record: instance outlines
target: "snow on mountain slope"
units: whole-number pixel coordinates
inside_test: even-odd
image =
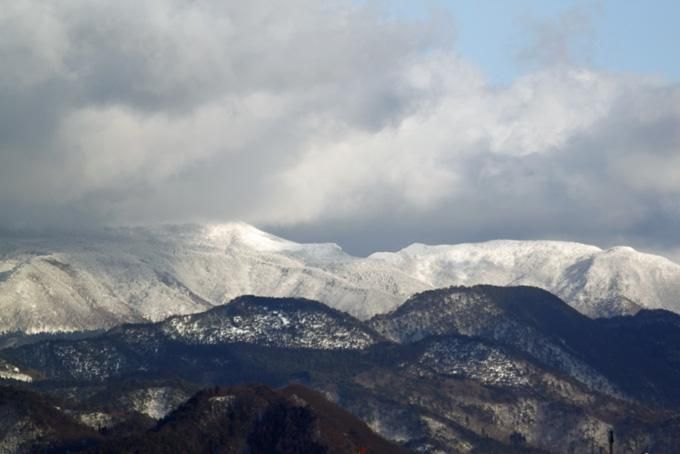
[[[493,342],[497,342],[528,354],[543,364],[556,369],[599,391],[611,395],[622,396],[604,375],[582,359],[566,341],[576,332],[582,336],[587,336],[590,326],[583,326],[584,322],[596,323],[571,308],[558,298],[543,290],[532,287],[494,287],[493,286],[454,287],[430,291],[415,295],[402,305],[388,314],[376,316],[369,323],[375,330],[389,339],[402,343],[412,343],[434,336],[461,335]]]
[[[22,372],[20,368],[4,360],[0,359],[0,380],[14,380],[26,382],[32,382],[34,378],[27,374]]]
[[[450,246],[428,246],[416,244],[395,253],[376,253],[367,258],[351,257],[334,244],[302,244],[278,238],[241,222],[220,225],[109,229],[90,235],[0,239],[0,332],[14,331],[35,332],[106,328],[122,322],[158,321],[172,315],[200,312],[244,294],[284,297],[302,297],[321,301],[363,319],[391,310],[414,293],[438,287],[484,283],[499,285],[533,285],[553,292],[588,316],[605,316],[634,312],[640,307],[664,308],[680,312],[680,266],[660,257],[640,253],[628,248],[602,249],[574,243],[543,241],[498,241]]]
[[[214,226],[172,226],[147,229],[137,228],[108,230],[92,236],[0,241],[0,332],[21,331],[31,333],[45,331],[68,331],[109,327],[122,322],[158,321],[172,315],[200,312],[244,294],[268,296],[295,296],[323,301],[334,307],[364,318],[393,308],[413,293],[430,288],[425,284],[380,262],[366,264],[365,260],[351,257],[334,244],[297,244],[262,232],[246,224],[236,223]]]
[[[641,308],[660,308],[680,312],[680,266],[662,257],[638,252],[628,247],[617,247],[605,250],[596,247],[577,243],[554,241],[520,241],[499,240],[481,243],[432,246],[415,244],[395,253],[374,253],[369,259],[391,265],[435,288],[450,286],[486,284],[505,286],[514,285],[525,285],[539,287],[554,293],[579,311],[591,317],[609,316],[634,313]]]
[[[286,298],[276,299],[248,296],[242,296],[228,304],[200,314],[172,317],[161,324],[161,329],[164,335],[173,340],[193,344],[203,345],[237,343],[246,343],[277,347],[294,348],[306,348],[328,350],[349,350],[366,348],[385,339],[343,312],[336,311],[318,302],[301,299]]]

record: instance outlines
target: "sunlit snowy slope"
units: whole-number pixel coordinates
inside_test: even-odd
[[[641,308],[662,308],[680,313],[680,266],[663,257],[639,252],[629,247],[616,247],[604,250],[597,247],[577,243],[554,241],[521,241],[500,240],[481,243],[433,246],[414,244],[396,253],[375,253],[369,259],[391,265],[434,288],[456,285],[490,284],[503,286],[512,285],[526,285],[542,288],[560,297],[577,310],[591,317],[609,316],[634,313]]]
[[[333,244],[307,245],[297,244],[267,234],[245,224],[236,223],[216,226],[189,226],[148,229],[114,229],[95,236],[75,238],[57,238],[30,240],[0,240],[0,332],[17,330],[29,332],[88,329],[109,327],[121,322],[158,321],[171,315],[199,312],[244,294],[271,296],[299,296],[326,302],[333,307],[364,317],[391,309],[410,295],[429,286],[396,270],[390,264],[350,257]]]
[[[450,246],[413,245],[395,253],[377,253],[367,258],[352,257],[333,244],[299,244],[276,237],[243,223],[220,225],[122,229],[111,229],[94,235],[22,239],[12,238],[0,239],[0,332],[21,330],[31,332],[104,328],[123,322],[156,321],[172,315],[199,312],[243,294],[303,297],[318,300],[362,318],[393,309],[413,293],[438,287],[484,283],[499,285],[533,285],[553,292],[588,316],[605,316],[633,312],[640,307],[664,308],[680,312],[680,266],[660,257],[640,253],[628,248],[601,249],[575,243],[536,241],[498,241]]]

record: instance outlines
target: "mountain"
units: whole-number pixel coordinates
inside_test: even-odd
[[[358,452],[362,449],[375,453],[401,453],[405,450],[373,433],[367,426],[355,417],[328,401],[320,394],[299,385],[291,386],[277,392],[260,384],[225,388],[211,388],[199,392],[147,430],[139,430],[122,435],[113,431],[105,431],[103,440],[90,444],[81,450],[73,448],[73,444],[68,445],[70,452],[107,453],[132,453],[145,452],[168,453],[184,452],[257,453],[303,453],[326,454]],[[55,443],[49,448],[56,452],[65,446]]]
[[[330,402],[321,394],[300,385],[293,385],[277,392],[260,384],[226,388],[215,387],[203,390],[179,403],[158,421],[146,420],[130,413],[118,424],[95,431],[72,416],[72,411],[62,408],[63,403],[52,398],[28,391],[0,385],[0,451],[11,453],[39,452],[127,453],[149,452],[166,453],[184,452],[267,453],[275,452],[288,453],[306,452],[320,454],[358,452],[362,449],[374,453],[404,453],[408,451],[375,434],[365,424],[349,413]]]
[[[552,292],[581,312],[592,317],[632,314],[643,308],[660,308],[680,312],[680,266],[661,257],[640,253],[628,248],[601,249],[576,243],[541,241],[497,241],[449,246],[428,246],[415,244],[395,253],[377,253],[365,258],[349,256],[335,244],[301,244],[279,238],[242,223],[219,225],[108,229],[88,234],[18,238],[8,237],[0,240],[0,333],[18,332],[31,333],[106,329],[121,323],[159,321],[170,316],[201,312],[245,294],[284,297],[301,297],[321,301],[361,319],[392,310],[414,293],[447,286],[484,284],[536,286]]]
[[[530,355],[547,366],[555,368],[602,392],[618,396],[622,395],[611,382],[571,349],[565,347],[563,339],[554,334],[553,330],[559,330],[568,325],[567,331],[578,333],[581,321],[590,320],[565,304],[555,296],[543,290],[527,287],[504,287],[479,286],[475,287],[455,287],[430,291],[415,295],[390,314],[376,316],[371,321],[372,327],[394,341],[402,343],[413,343],[432,336],[452,335],[464,335],[502,343]]]
[[[638,252],[629,247],[616,247],[605,250],[592,246],[577,243],[554,241],[518,241],[501,240],[474,244],[430,246],[415,244],[395,253],[375,253],[369,258],[395,267],[434,288],[453,286],[471,286],[481,284],[504,286],[524,285],[542,288],[558,296],[580,312],[591,317],[604,317],[634,313],[641,308],[657,308],[680,312],[680,266],[663,257]]]
[[[99,436],[95,431],[80,423],[69,415],[61,411],[54,400],[37,393],[31,391],[5,386],[0,386],[0,453],[27,453],[35,449],[38,453],[50,443],[58,443],[68,445],[77,445],[85,444]]]
[[[388,341],[370,327],[348,315],[317,302],[301,299],[242,296],[230,303],[199,314],[172,317],[156,324],[134,324],[117,327],[102,335],[74,340],[51,340],[4,350],[0,359],[10,370],[23,371],[15,363],[38,372],[36,378],[66,380],[91,380],[102,381],[112,378],[141,373],[157,368],[164,372],[178,373],[182,367],[194,367],[198,372],[201,368],[195,365],[203,355],[200,347],[236,345],[268,346],[287,349],[339,351],[361,350],[375,344]],[[33,381],[32,376],[22,371],[23,381]],[[168,360],[173,355],[183,355],[182,361]],[[243,379],[250,377],[240,371],[231,371]],[[211,364],[205,372],[210,373]]]
[[[497,287],[484,285],[471,287],[454,287],[425,292],[415,295],[391,313],[374,317],[369,324],[392,341],[410,343],[434,336],[464,335],[502,344],[525,354],[542,364],[578,380],[594,390],[621,398],[633,398],[659,405],[680,406],[680,393],[677,388],[680,372],[680,315],[662,310],[641,310],[636,315],[597,319],[590,319],[567,305],[558,298],[543,290],[530,287]]]
[[[303,245],[276,238],[243,223],[212,226],[188,226],[151,229],[112,229],[88,236],[21,239],[11,238],[0,242],[0,332],[20,331],[26,332],[90,330],[110,327],[118,324],[161,320],[173,315],[200,312],[244,294],[303,297],[323,301],[336,308],[364,317],[391,309],[414,292],[428,288],[424,284],[388,266],[366,262],[343,253],[335,244]]]
[[[362,349],[379,342],[386,341],[380,335],[349,315],[333,309],[315,301],[292,298],[284,298],[276,299],[252,296],[244,296],[235,299],[228,304],[211,310],[206,313],[173,317],[161,323],[161,330],[170,340],[199,344],[250,343],[261,345],[289,348],[336,349]]]
[[[666,311],[640,311],[637,315],[591,320],[542,289],[523,287],[512,288],[483,286],[423,292],[393,312],[364,322],[313,301],[287,298],[242,297],[227,305],[198,314],[179,316],[157,323],[128,325],[82,339],[47,340],[0,350],[0,359],[29,375],[33,381],[22,385],[66,399],[79,419],[96,428],[120,426],[120,409],[158,418],[195,388],[260,382],[279,389],[295,382],[316,389],[366,423],[372,430],[414,452],[483,452],[487,453],[538,452],[586,452],[605,443],[609,429],[617,433],[617,446],[625,452],[667,452],[680,442],[680,400],[676,387],[679,372],[680,316]],[[262,330],[263,323],[272,323],[272,331]],[[346,339],[364,339],[357,344]]]

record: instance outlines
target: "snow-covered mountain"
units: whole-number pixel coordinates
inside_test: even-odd
[[[483,284],[506,286],[511,285],[535,286],[550,291],[584,314],[593,317],[609,316],[634,313],[641,308],[662,308],[680,313],[680,266],[664,257],[639,252],[629,247],[616,247],[604,250],[597,247],[578,243],[555,241],[522,241],[499,240],[481,243],[432,246],[414,244],[396,253],[375,253],[369,259],[391,265],[434,288],[456,285],[469,286]]]
[[[641,307],[662,308],[680,312],[680,266],[662,257],[640,253],[629,248],[602,249],[575,243],[548,241],[497,241],[449,246],[429,246],[415,244],[395,253],[377,253],[365,258],[349,256],[334,244],[300,244],[270,235],[242,222],[217,225],[109,229],[96,234],[20,239],[15,237],[0,239],[0,332],[22,331],[31,333],[106,328],[122,322],[158,321],[172,315],[200,312],[244,294],[285,297],[292,296],[318,300],[363,319],[390,311],[416,292],[452,285],[492,284],[497,285],[533,285],[554,293],[588,316],[607,316],[634,312]]]
[[[200,312],[244,294],[303,297],[323,301],[336,308],[365,318],[392,308],[414,293],[429,288],[426,284],[396,270],[389,264],[350,257],[334,244],[299,244],[281,239],[241,223],[212,226],[174,226],[150,229],[113,229],[93,236],[0,240],[0,332],[15,331],[32,332],[105,328],[124,322],[158,321],[173,315]]]

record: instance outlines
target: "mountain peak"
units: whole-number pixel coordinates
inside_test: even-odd
[[[162,323],[161,328],[164,334],[175,340],[197,344],[244,343],[292,348],[304,348],[325,350],[346,349],[362,349],[385,340],[379,334],[369,329],[347,314],[336,310],[318,302],[299,298],[270,298],[247,295],[235,299],[230,303],[199,314],[173,317]]]
[[[411,297],[402,305],[390,313],[374,317],[371,322],[376,330],[391,339],[414,341],[433,334],[448,334],[452,332],[467,335],[479,335],[479,330],[496,329],[501,320],[510,320],[519,321],[526,326],[543,326],[542,321],[560,319],[564,324],[574,319],[582,319],[586,318],[554,295],[542,289],[528,286],[505,287],[489,285],[477,285],[473,286],[455,286],[422,292]],[[424,325],[429,328],[423,330]]]
[[[615,247],[608,248],[605,252],[614,253],[639,253],[635,249],[629,246],[613,246]]]
[[[235,244],[241,244],[260,251],[270,251],[274,252],[298,249],[300,244],[287,240],[265,232],[249,224],[241,222],[232,222],[221,224],[209,224],[204,227],[205,237],[209,240],[227,246]]]
[[[170,316],[200,312],[246,294],[276,297],[301,297],[319,301],[363,319],[392,310],[413,294],[436,288],[485,284],[501,286],[527,285],[548,290],[587,316],[599,317],[634,313],[641,308],[662,308],[680,312],[680,266],[664,258],[622,247],[603,250],[597,247],[571,242],[501,240],[453,245],[427,245],[416,243],[400,251],[376,253],[366,258],[352,257],[335,244],[307,244],[286,240],[245,223],[236,222],[221,224],[145,227],[111,229],[88,236],[55,236],[26,240],[14,237],[3,239],[0,263],[0,331],[70,331],[108,328],[122,322],[159,321]]]

